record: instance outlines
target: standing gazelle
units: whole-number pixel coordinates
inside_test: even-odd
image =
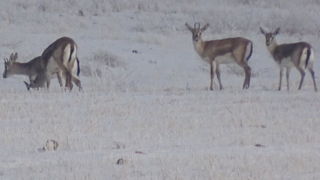
[[[42,54],[41,57],[44,62],[45,66],[45,72],[38,74],[37,78],[29,84],[25,82],[28,88],[35,88],[42,87],[44,83],[50,84],[50,78],[56,73],[61,87],[62,85],[62,77],[64,77],[66,82],[65,86],[71,90],[73,86],[72,81],[82,90],[81,81],[77,78],[80,72],[79,61],[77,57],[77,46],[74,40],[68,37],[63,37],[58,39],[46,48]]]
[[[314,86],[314,90],[317,91],[317,87],[315,79],[315,74],[313,69],[314,57],[312,47],[309,43],[303,42],[299,42],[288,44],[284,44],[278,45],[276,41],[276,36],[279,32],[281,28],[277,28],[274,32],[266,32],[261,26],[260,28],[261,33],[265,36],[266,40],[266,45],[270,53],[280,68],[280,74],[279,85],[278,90],[281,90],[282,78],[284,69],[286,68],[287,91],[290,89],[289,83],[289,79],[290,71],[293,66],[297,68],[301,75],[301,78],[298,89],[300,90],[302,86],[304,80],[305,74],[305,70],[307,67],[311,74]]]
[[[193,28],[186,23],[186,26],[192,34],[193,43],[195,50],[202,59],[210,64],[210,90],[213,90],[213,84],[214,74],[216,73],[219,84],[220,90],[223,89],[222,83],[221,82],[219,66],[221,64],[225,64],[230,62],[236,63],[244,69],[245,73],[245,79],[243,85],[243,89],[248,89],[250,85],[251,68],[249,67],[248,62],[252,54],[253,46],[252,42],[250,40],[240,37],[230,38],[218,40],[203,41],[201,37],[202,33],[210,26],[207,24],[201,28],[199,23],[195,23]]]
[[[80,71],[79,61],[76,54],[77,52],[77,46],[75,42],[70,38],[66,37],[62,37],[55,41],[50,46],[45,49],[41,56],[39,56],[28,62],[24,63],[17,62],[18,54],[16,53],[12,53],[9,59],[5,59],[5,69],[3,75],[4,78],[16,74],[26,75],[29,77],[30,83],[25,82],[27,88],[36,88],[43,87],[46,82],[48,89],[50,85],[50,80],[53,75],[57,74],[60,86],[63,86],[62,82],[62,78],[65,79],[67,88],[72,89],[72,80],[81,90],[81,83],[78,78]]]

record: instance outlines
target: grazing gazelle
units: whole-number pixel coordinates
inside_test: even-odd
[[[49,87],[51,77],[49,77],[45,70],[37,74],[36,78],[31,81],[30,79],[30,83],[27,83],[25,80],[24,82],[28,90],[30,90],[30,88],[35,88],[37,89],[43,87],[45,83],[47,83],[47,87]],[[75,63],[72,69],[72,74],[77,76],[78,78],[80,74],[80,63],[78,58],[77,58]],[[57,75],[59,82],[61,88],[63,85],[62,78],[63,76],[63,79],[67,79],[66,78],[61,71],[57,73]],[[81,90],[81,87],[80,88]]]
[[[73,86],[72,81],[82,90],[81,83],[78,77],[80,70],[79,61],[77,57],[77,46],[74,40],[68,37],[63,37],[58,39],[46,48],[42,54],[41,57],[45,65],[45,71],[37,76],[37,78],[29,84],[25,82],[27,88],[35,88],[42,87],[44,83],[50,84],[50,78],[56,73],[61,87],[62,85],[62,77],[64,77],[66,82],[65,86],[71,90]]]
[[[278,90],[281,90],[282,78],[284,69],[286,68],[287,89],[289,90],[289,77],[290,71],[293,66],[297,68],[301,75],[301,78],[298,89],[300,90],[302,86],[304,80],[305,74],[305,70],[307,67],[311,74],[314,86],[314,90],[317,91],[317,87],[315,79],[315,74],[313,68],[314,58],[312,46],[308,43],[304,42],[300,42],[285,44],[278,45],[276,41],[276,36],[279,32],[281,28],[277,28],[274,32],[266,32],[261,26],[260,29],[261,33],[265,36],[266,40],[266,45],[270,53],[274,59],[278,64],[280,68],[280,77]]]
[[[40,74],[44,72],[45,65],[43,61],[42,60],[41,56],[36,57],[28,62],[25,63],[19,62],[16,61],[18,57],[18,54],[16,53],[12,53],[9,59],[7,58],[4,59],[4,69],[3,78],[6,78],[13,75],[27,75],[31,83],[33,81],[37,78],[38,74]]]
[[[245,79],[243,85],[243,89],[248,89],[250,85],[251,68],[249,67],[248,62],[252,54],[253,46],[252,42],[250,40],[240,37],[230,38],[218,40],[203,41],[201,37],[202,33],[210,26],[207,24],[201,28],[199,23],[195,23],[193,28],[186,22],[186,27],[191,31],[192,35],[193,43],[195,50],[202,59],[210,64],[210,90],[213,90],[213,84],[214,74],[216,73],[219,83],[220,91],[223,87],[221,81],[220,74],[219,65],[229,63],[231,62],[236,63],[244,69],[245,73]]]

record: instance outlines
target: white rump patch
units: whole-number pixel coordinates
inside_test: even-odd
[[[63,65],[64,63],[65,67],[68,67],[69,58],[70,58],[71,49],[71,45],[69,44],[67,44],[63,52]]]
[[[304,70],[305,68],[305,66],[308,54],[307,55],[308,48],[304,48],[301,55],[300,59],[300,63],[299,66],[303,68]],[[308,67],[313,65],[314,58],[314,54],[312,49],[311,48],[311,53],[309,59]]]
[[[73,66],[72,67],[71,72],[74,77],[78,77],[77,73],[79,64],[77,63],[79,62],[75,61]]]
[[[77,77],[77,71],[78,63],[76,61],[77,48],[71,44],[67,44],[63,52],[64,53],[63,56],[63,63],[66,68],[69,69],[70,72],[76,77]],[[72,45],[73,46],[73,50],[71,53]]]
[[[245,59],[247,62],[248,60],[247,59],[250,55],[253,44],[251,42],[249,43],[248,44],[246,48]]]
[[[77,53],[77,46],[74,45],[74,49],[72,54],[71,57],[71,61],[76,61]]]

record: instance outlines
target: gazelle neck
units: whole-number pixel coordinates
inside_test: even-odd
[[[29,75],[29,68],[27,63],[23,63],[15,62],[14,65],[13,63],[11,68],[12,70],[11,74],[22,75]]]
[[[197,41],[193,41],[193,44],[196,52],[202,57],[203,57],[204,53],[204,45],[205,43],[201,38]]]
[[[269,51],[271,54],[272,56],[274,53],[275,48],[278,46],[276,39],[275,38],[269,46],[267,46],[267,47]]]

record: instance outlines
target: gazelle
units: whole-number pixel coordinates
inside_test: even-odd
[[[314,59],[314,55],[312,47],[309,43],[303,42],[299,42],[287,44],[282,44],[278,45],[276,41],[276,36],[279,32],[281,28],[277,28],[274,32],[266,32],[261,26],[260,28],[261,33],[265,36],[266,40],[266,45],[269,51],[273,58],[280,67],[280,74],[279,85],[278,90],[281,90],[282,78],[284,69],[286,69],[287,90],[290,90],[289,81],[290,71],[292,67],[296,67],[301,74],[301,78],[298,89],[300,90],[302,86],[304,80],[305,74],[305,70],[306,68],[310,71],[312,78],[314,86],[314,90],[317,91],[317,87],[315,79],[315,74],[313,68]]]
[[[28,62],[24,63],[20,62],[17,62],[18,54],[19,53],[12,53],[9,59],[7,58],[4,59],[4,69],[3,78],[7,78],[13,75],[27,75],[30,81],[31,82],[35,80],[39,74],[43,73],[45,66],[44,62],[42,60],[41,56],[36,57]]]
[[[42,54],[41,57],[45,65],[45,71],[37,76],[37,78],[29,84],[25,82],[27,88],[35,88],[42,87],[44,83],[50,84],[50,78],[57,73],[60,86],[62,86],[62,77],[65,77],[65,86],[71,90],[73,86],[72,81],[82,90],[81,83],[78,77],[80,70],[79,61],[77,57],[77,46],[74,40],[68,37],[63,37],[58,39],[46,48]]]
[[[248,89],[250,85],[251,68],[249,67],[248,62],[252,54],[253,46],[252,42],[250,40],[240,37],[230,38],[218,40],[203,41],[201,36],[204,31],[210,26],[207,24],[201,28],[199,23],[195,23],[193,28],[186,22],[186,27],[191,31],[194,48],[195,50],[202,59],[210,64],[210,90],[213,90],[213,84],[214,74],[216,74],[219,82],[220,91],[223,87],[221,81],[219,65],[229,63],[231,62],[236,63],[244,69],[245,73],[245,79],[243,85],[243,89]]]
[[[43,71],[40,72],[42,73],[38,73],[35,79],[30,81],[30,83],[27,83],[25,80],[24,82],[28,90],[30,90],[30,88],[38,88],[36,89],[43,87],[46,82],[47,84],[47,88],[50,83],[51,76],[50,78],[45,70]],[[78,58],[77,58],[75,63],[72,69],[72,74],[78,77],[79,79],[80,71],[80,63]],[[57,75],[59,82],[61,88],[63,85],[62,79],[66,79],[66,78],[61,71],[57,73]],[[48,82],[49,80],[49,83]]]

